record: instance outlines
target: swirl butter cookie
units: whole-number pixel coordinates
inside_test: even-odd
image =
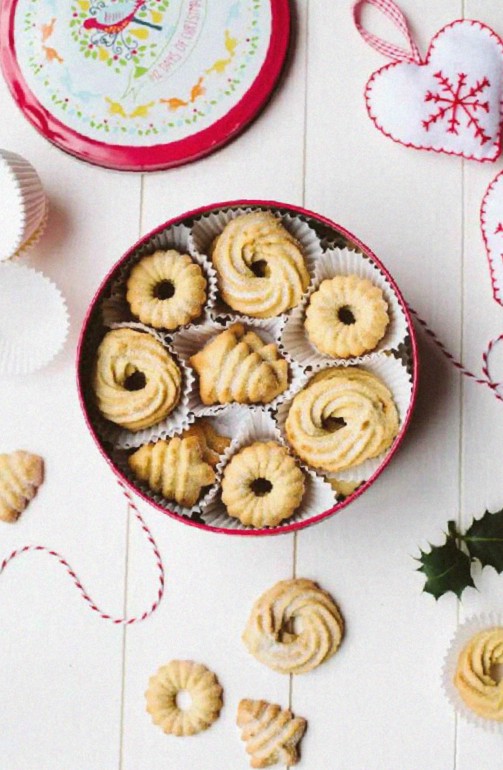
[[[198,438],[192,435],[184,438],[174,437],[167,441],[161,439],[154,444],[144,445],[134,452],[128,459],[129,466],[137,478],[147,483],[149,487],[153,492],[162,494],[167,500],[172,500],[185,507],[190,508],[195,505],[201,494],[202,489],[214,483],[215,479],[215,473],[211,465],[203,460],[203,449]]]
[[[268,403],[288,388],[288,364],[279,354],[277,346],[273,343],[266,343],[253,331],[246,331],[242,324],[235,323],[208,342],[204,348],[190,358],[190,363],[199,375],[199,387],[201,399],[204,405],[224,404],[234,402],[243,404]]]
[[[305,489],[304,475],[286,448],[272,441],[267,442],[256,442],[246,447],[233,456],[225,469],[222,480],[222,500],[230,516],[239,520],[245,525],[257,527],[270,527],[275,526],[292,515],[301,503]]]
[[[147,711],[156,725],[160,726],[165,733],[177,736],[191,736],[209,728],[218,719],[222,706],[222,689],[214,673],[201,664],[190,661],[173,660],[158,670],[157,674],[150,678],[148,690],[145,694],[147,705]],[[186,709],[180,708],[177,702],[177,695],[183,691],[191,697],[191,703]]]
[[[454,678],[454,683],[462,699],[471,710],[484,719],[503,722],[503,681],[496,681],[493,674],[493,667],[503,664],[503,627],[491,627],[483,630],[475,634],[467,643],[460,653]]]
[[[206,292],[207,282],[200,266],[187,255],[173,250],[157,252],[140,260],[132,269],[127,282],[127,299],[132,313],[143,323],[152,327],[172,330],[200,316],[207,297]]]
[[[305,326],[308,337],[314,346],[322,353],[332,357],[345,358],[362,355],[373,350],[384,336],[389,323],[388,306],[380,288],[372,284],[369,280],[352,275],[323,280],[310,299],[306,312]]]
[[[298,304],[310,281],[304,258],[299,244],[272,213],[257,211],[238,216],[229,222],[214,243],[211,256],[218,275],[221,296],[231,309],[256,318],[269,318],[277,316]]]
[[[313,467],[331,472],[335,472],[358,465],[368,459],[376,457],[388,448],[397,434],[399,426],[398,414],[392,395],[384,383],[372,373],[356,367],[344,368],[334,367],[321,371],[311,379],[307,386],[296,395],[291,404],[285,425],[286,434],[289,442],[300,458]]]
[[[335,654],[341,642],[344,630],[344,621],[337,606],[329,594],[311,580],[301,578],[281,581],[268,590],[255,602],[242,638],[250,653],[270,668],[282,674],[301,674],[311,671]]]
[[[126,328],[121,328],[107,332],[98,349],[93,376],[93,387],[98,408],[107,420],[135,432],[155,425],[169,415],[179,402],[181,394],[181,372],[174,360],[160,342],[148,333]]]

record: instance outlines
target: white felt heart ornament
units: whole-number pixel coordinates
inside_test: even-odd
[[[373,73],[366,86],[365,96],[368,113],[375,124],[385,135],[408,147],[456,155],[480,161],[495,161],[501,153],[501,123],[503,92],[503,42],[491,28],[476,20],[457,20],[441,29],[432,40],[426,58],[421,58],[402,12],[391,0],[356,0],[354,7],[355,23],[361,35],[370,45],[395,61]],[[407,39],[410,50],[399,48],[368,32],[360,22],[360,9],[366,3],[374,5],[397,26]]]
[[[491,280],[494,298],[503,307],[503,172],[500,172],[489,186],[483,199],[481,209],[481,228],[489,262]]]

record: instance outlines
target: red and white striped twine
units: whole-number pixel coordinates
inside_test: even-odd
[[[81,595],[92,611],[96,612],[101,618],[117,625],[131,625],[142,622],[153,614],[158,608],[164,595],[165,585],[165,574],[162,559],[156,543],[148,527],[133,500],[131,495],[122,482],[118,482],[121,487],[130,507],[144,532],[152,548],[158,571],[158,591],[155,599],[151,607],[140,615],[129,618],[125,617],[115,617],[103,611],[93,600],[87,592],[78,576],[67,560],[59,553],[45,546],[37,545],[27,545],[15,550],[0,563],[0,575],[13,560],[22,554],[31,551],[43,552],[54,558],[63,566]]]
[[[353,16],[355,25],[358,31],[367,44],[383,55],[395,61],[407,61],[421,64],[422,60],[419,50],[413,38],[404,15],[398,6],[391,0],[355,0],[353,7]],[[392,44],[370,32],[363,25],[361,19],[363,7],[367,4],[372,5],[384,14],[398,29],[403,35],[407,41],[409,49]]]
[[[432,339],[443,354],[462,374],[476,383],[490,388],[493,394],[499,401],[503,402],[503,383],[494,381],[490,368],[490,357],[496,346],[503,341],[503,334],[491,340],[482,355],[482,369],[483,377],[478,376],[469,370],[450,353],[439,339],[435,333],[413,308],[408,306],[409,310],[425,331],[428,336]]]

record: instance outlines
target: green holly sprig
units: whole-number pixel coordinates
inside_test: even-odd
[[[453,592],[460,600],[465,587],[475,587],[471,572],[473,563],[477,561],[484,567],[491,566],[499,573],[503,572],[503,509],[494,513],[488,511],[479,519],[474,519],[464,534],[460,532],[455,521],[448,521],[445,543],[439,546],[432,546],[429,552],[421,551],[421,556],[417,559],[422,565],[417,569],[427,577],[423,591],[432,594],[436,599],[448,592]]]

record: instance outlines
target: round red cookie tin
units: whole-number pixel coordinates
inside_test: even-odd
[[[91,303],[82,327],[77,354],[77,380],[80,402],[88,427],[102,454],[121,482],[160,511],[186,524],[211,531],[234,535],[257,536],[292,532],[322,521],[339,511],[365,492],[388,465],[403,439],[409,423],[416,397],[418,374],[418,360],[415,333],[407,306],[396,284],[383,265],[371,251],[346,229],[324,217],[302,208],[278,202],[242,200],[209,205],[186,213],[163,224],[137,242],[116,264],[104,279]],[[211,514],[213,503],[199,510],[184,511],[176,510],[164,499],[160,499],[133,478],[127,468],[127,461],[120,460],[117,446],[100,424],[105,422],[96,409],[91,383],[93,364],[97,347],[107,330],[115,327],[114,323],[104,322],[104,308],[115,307],[117,288],[134,262],[159,248],[159,244],[178,242],[186,236],[193,248],[197,240],[197,228],[207,227],[207,222],[218,222],[221,217],[233,217],[247,209],[271,210],[288,227],[296,227],[298,233],[308,231],[307,237],[319,245],[319,260],[339,258],[349,264],[359,259],[366,264],[364,269],[373,271],[378,280],[383,281],[394,305],[395,327],[396,316],[400,314],[399,331],[390,349],[378,351],[370,363],[363,361],[364,368],[373,369],[385,382],[391,368],[390,386],[401,417],[399,431],[391,446],[367,468],[366,476],[355,490],[343,497],[340,490],[333,491],[333,500],[321,506],[322,510],[312,509],[313,501],[328,500],[327,496],[310,495],[311,508],[276,527],[259,529],[236,527],[225,521],[225,516]],[[132,443],[123,443],[121,452],[125,455],[146,440],[134,434]],[[163,343],[177,355],[177,333],[164,335]],[[281,404],[277,410],[262,408],[267,414],[262,421],[276,420],[280,424]],[[217,312],[213,314],[213,324],[225,324]],[[329,487],[328,480],[316,478],[314,484]],[[310,377],[314,368],[306,365],[303,374]],[[180,427],[171,432],[166,430],[165,437],[181,433]],[[134,320],[122,321],[125,326],[134,324]],[[225,409],[213,417],[218,422],[219,414],[224,414]],[[305,471],[317,477],[306,465]],[[291,315],[282,321],[288,324]],[[248,417],[251,422],[258,418]]]
[[[120,170],[159,170],[186,163],[204,156],[233,138],[254,118],[267,101],[281,73],[290,38],[290,13],[288,0],[3,0],[0,6],[0,62],[11,93],[28,120],[49,140],[68,153],[94,164]]]

